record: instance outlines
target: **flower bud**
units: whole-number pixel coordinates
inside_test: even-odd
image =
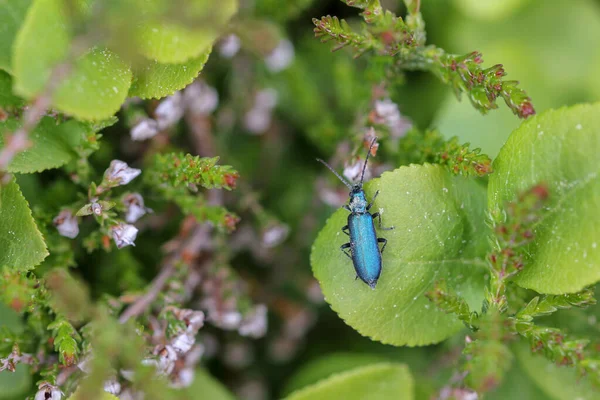
[[[116,244],[117,248],[121,249],[126,246],[131,245],[135,246],[134,242],[138,233],[138,229],[133,225],[122,223],[120,223],[111,227],[112,237]]]
[[[254,307],[250,312],[245,315],[242,321],[238,330],[240,335],[255,338],[259,338],[265,335],[267,328],[267,307],[263,304],[259,304]]]
[[[162,101],[155,110],[155,116],[159,129],[164,129],[173,126],[180,120],[183,115],[184,110],[183,103],[183,98],[180,92],[176,92]]]
[[[231,34],[226,36],[222,39],[220,44],[218,48],[220,55],[225,58],[231,58],[236,55],[239,50],[241,46],[241,41],[238,36],[234,34]]]
[[[185,104],[188,109],[195,115],[207,115],[212,113],[217,107],[219,103],[219,97],[216,89],[202,82],[197,81],[186,88],[183,93]]]
[[[145,118],[139,122],[131,129],[130,133],[132,140],[137,141],[142,141],[154,137],[159,131],[158,123],[154,120],[149,118]]]
[[[79,230],[77,218],[74,216],[70,210],[63,210],[53,219],[53,223],[57,229],[60,235],[72,239],[78,236]]]
[[[287,69],[294,59],[295,54],[293,44],[288,40],[285,39],[280,41],[270,54],[265,58],[265,62],[267,67],[270,71],[275,73],[283,70]]]
[[[126,207],[126,211],[125,218],[126,222],[130,223],[134,223],[140,218],[144,215],[151,210],[144,206],[144,201],[141,195],[137,193],[132,193],[126,195],[123,199],[123,203]]]

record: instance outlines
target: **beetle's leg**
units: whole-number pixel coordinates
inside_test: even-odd
[[[396,227],[393,226],[389,227],[383,227],[382,224],[381,216],[379,212],[377,212],[371,215],[373,219],[378,218],[379,226],[380,229],[383,230],[392,230]]]
[[[381,254],[383,254],[383,252],[387,244],[387,239],[383,238],[377,238],[378,243],[383,243],[383,245],[380,251]]]
[[[366,209],[368,210],[366,211],[370,210],[370,209],[374,203],[377,196],[378,196],[379,192],[379,190],[377,190],[371,201],[368,205]]]
[[[344,209],[346,209],[346,210],[351,212],[351,210],[349,206],[350,205],[345,204],[341,207]]]
[[[343,227],[342,228],[342,232],[349,236],[350,235],[349,230],[349,226],[347,225]]]
[[[349,251],[345,250],[351,248],[351,243],[346,243],[340,246],[340,250],[351,259],[352,259],[352,257]]]

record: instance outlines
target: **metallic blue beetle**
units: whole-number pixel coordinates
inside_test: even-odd
[[[369,211],[380,191],[376,192],[371,202],[368,203],[362,186],[366,167],[371,150],[376,143],[377,137],[371,143],[362,170],[360,182],[352,185],[340,176],[334,169],[321,159],[316,159],[329,169],[351,190],[349,204],[342,206],[350,212],[347,225],[341,230],[350,237],[350,242],[343,244],[340,248],[344,254],[351,258],[358,278],[374,289],[381,273],[382,265],[382,255],[387,243],[386,239],[377,237],[373,220],[378,217],[380,229],[387,230],[395,229],[393,227],[385,228],[381,227],[381,217],[379,212],[372,214]],[[384,243],[380,250],[379,243]]]

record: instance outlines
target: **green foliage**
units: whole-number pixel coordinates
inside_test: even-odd
[[[312,270],[320,283],[326,299],[345,322],[361,333],[381,342],[398,345],[422,345],[441,341],[458,331],[462,325],[456,318],[432,306],[423,294],[431,289],[435,280],[446,279],[449,287],[462,294],[472,308],[480,307],[482,300],[483,276],[485,272],[483,257],[487,243],[487,228],[484,222],[483,208],[486,200],[484,190],[474,182],[461,177],[453,177],[441,167],[429,165],[401,168],[369,182],[365,186],[368,199],[377,189],[381,191],[374,206],[374,210],[381,210],[384,224],[396,226],[396,230],[378,233],[389,241],[383,256],[383,272],[375,290],[356,279],[352,264],[338,249],[347,239],[340,228],[346,224],[347,210],[338,210],[328,221],[316,240],[311,255]]]
[[[515,350],[515,355],[526,375],[535,382],[548,398],[559,400],[567,400],[575,398],[590,400],[594,399],[598,397],[598,389],[585,379],[581,379],[575,370],[568,368],[558,366],[551,363],[539,355],[531,353],[527,346],[518,346]]]
[[[177,187],[184,186],[193,191],[197,191],[197,187],[201,186],[208,189],[214,189],[212,188],[231,190],[234,188],[239,175],[231,166],[216,165],[220,157],[208,158],[204,158],[181,153],[157,154],[151,173],[151,182],[158,184],[162,184],[167,183],[172,186]]]
[[[206,0],[193,0],[182,4],[179,8],[165,0],[157,0],[153,6],[145,9],[146,15],[142,14],[142,20],[135,32],[135,38],[141,53],[150,60],[154,60],[160,63],[184,63],[193,58],[199,57],[202,53],[209,51],[210,47],[228,21],[237,12],[237,0],[227,0],[217,3]],[[181,16],[182,21],[172,21],[164,18],[164,14],[156,14],[157,9],[166,14],[170,12]],[[191,29],[192,24],[197,26]]]
[[[261,398],[508,398],[597,398],[600,385],[598,290],[597,203],[598,103],[560,109],[531,118],[507,138],[519,120],[534,113],[532,101],[500,64],[485,68],[480,51],[455,56],[444,49],[481,49],[490,60],[502,61],[535,99],[536,110],[589,100],[599,93],[597,42],[600,15],[589,0],[578,0],[567,6],[556,0],[539,5],[517,0],[500,4],[475,0],[382,2],[378,0],[284,1],[239,1],[169,0],[0,0],[0,398],[92,399],[143,398],[151,400]],[[375,290],[356,279],[352,264],[340,251],[348,211],[339,209],[325,222],[329,207],[342,205],[348,191],[313,159],[325,158],[350,181],[357,182],[366,147],[377,136],[367,167],[365,189],[369,200],[381,190],[372,210],[396,229],[377,232],[388,240],[381,277]],[[341,20],[348,6],[357,8],[358,19]],[[314,19],[314,32],[304,23],[324,10],[334,15]],[[464,94],[471,102],[457,108],[454,98]],[[313,37],[334,43],[335,55]],[[424,347],[397,350],[381,343]],[[202,83],[181,93],[202,72]],[[481,117],[498,106],[501,98],[508,107]],[[403,18],[383,6],[408,11]]]
[[[79,349],[77,341],[81,339],[76,329],[65,319],[59,316],[55,321],[48,325],[48,329],[51,330],[54,342],[54,347],[59,354],[60,362],[67,366],[71,366],[77,361],[77,357],[79,353]]]
[[[31,143],[30,147],[16,155],[8,166],[7,172],[29,173],[40,172],[44,170],[61,167],[74,159],[77,155],[75,148],[80,146],[86,129],[82,123],[72,120],[59,124],[53,119],[45,116],[29,136]],[[21,127],[20,121],[10,118],[4,122],[0,122],[0,146],[4,146],[8,141],[8,135]]]
[[[549,191],[548,210],[543,218],[535,224],[533,242],[527,246],[524,262],[528,265],[516,279],[517,284],[543,293],[558,294],[578,291],[600,279],[599,259],[600,253],[596,234],[597,228],[594,217],[600,192],[595,154],[599,144],[597,130],[600,105],[594,104],[547,112],[525,123],[513,133],[492,166],[496,172],[491,176],[489,186],[489,207],[496,219],[505,214],[500,205],[525,189],[543,181]]]
[[[460,145],[456,136],[447,141],[443,137],[438,131],[432,130],[421,132],[412,128],[400,142],[399,147],[399,160],[401,164],[419,163],[436,163],[447,167],[452,173],[469,176],[483,176],[492,172],[491,165],[491,160],[486,154],[480,154],[480,149],[469,150],[469,143]]]
[[[5,185],[0,185],[0,247],[2,250],[0,253],[0,265],[21,271],[30,270],[41,262],[48,254],[47,248],[39,231],[31,215],[27,202],[21,193],[18,186],[14,180]],[[26,248],[28,251],[21,251]]]
[[[300,389],[326,379],[336,374],[385,361],[383,357],[368,354],[348,353],[336,353],[324,356],[313,361],[308,362],[303,365],[301,370],[296,373],[286,385],[285,393],[289,394]]]
[[[205,65],[211,52],[210,47],[200,55],[182,64],[160,63],[156,61],[149,61],[144,66],[134,69],[133,74],[133,80],[128,95],[132,97],[139,97],[143,99],[156,98],[161,98],[172,94],[176,91],[182,89],[194,81]]]
[[[323,42],[334,40],[339,42],[334,51],[349,45],[355,49],[357,57],[368,51],[373,51],[379,55],[395,57],[393,63],[401,69],[430,71],[444,83],[452,87],[457,97],[465,93],[473,106],[483,114],[498,107],[495,100],[502,98],[510,109],[521,118],[527,118],[535,113],[531,100],[523,90],[517,87],[518,82],[502,80],[506,74],[501,64],[484,69],[480,65],[483,61],[481,53],[475,52],[460,56],[446,53],[443,49],[431,45],[425,46],[424,24],[419,11],[418,2],[410,2],[409,14],[406,21],[381,7],[379,0],[367,1],[344,1],[348,4],[364,10],[361,14],[365,21],[360,33],[356,33],[344,20],[329,16],[314,20],[316,37],[321,37]]]
[[[0,3],[0,68],[10,73],[12,69],[12,44],[17,33],[25,18],[25,14],[33,0],[7,0]]]
[[[321,399],[342,398],[351,400],[356,399],[388,399],[394,397],[410,400],[414,397],[413,379],[405,365],[400,364],[380,363],[358,368],[349,371],[334,375],[315,384],[295,392],[288,396],[285,400]]]

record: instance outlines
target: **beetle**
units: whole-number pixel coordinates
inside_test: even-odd
[[[372,201],[368,203],[363,187],[364,174],[371,151],[378,138],[374,138],[369,147],[363,167],[359,183],[350,184],[328,164],[320,158],[316,160],[322,163],[331,171],[351,190],[349,194],[349,202],[342,207],[349,211],[348,224],[342,228],[342,232],[349,236],[350,241],[340,246],[340,250],[352,260],[356,275],[356,279],[360,279],[374,290],[380,276],[382,268],[382,255],[387,243],[387,239],[377,237],[374,224],[374,219],[378,218],[380,230],[392,230],[394,226],[386,228],[382,227],[381,216],[379,212],[371,214],[370,210],[380,190],[374,194]],[[379,244],[383,244],[380,250]]]

